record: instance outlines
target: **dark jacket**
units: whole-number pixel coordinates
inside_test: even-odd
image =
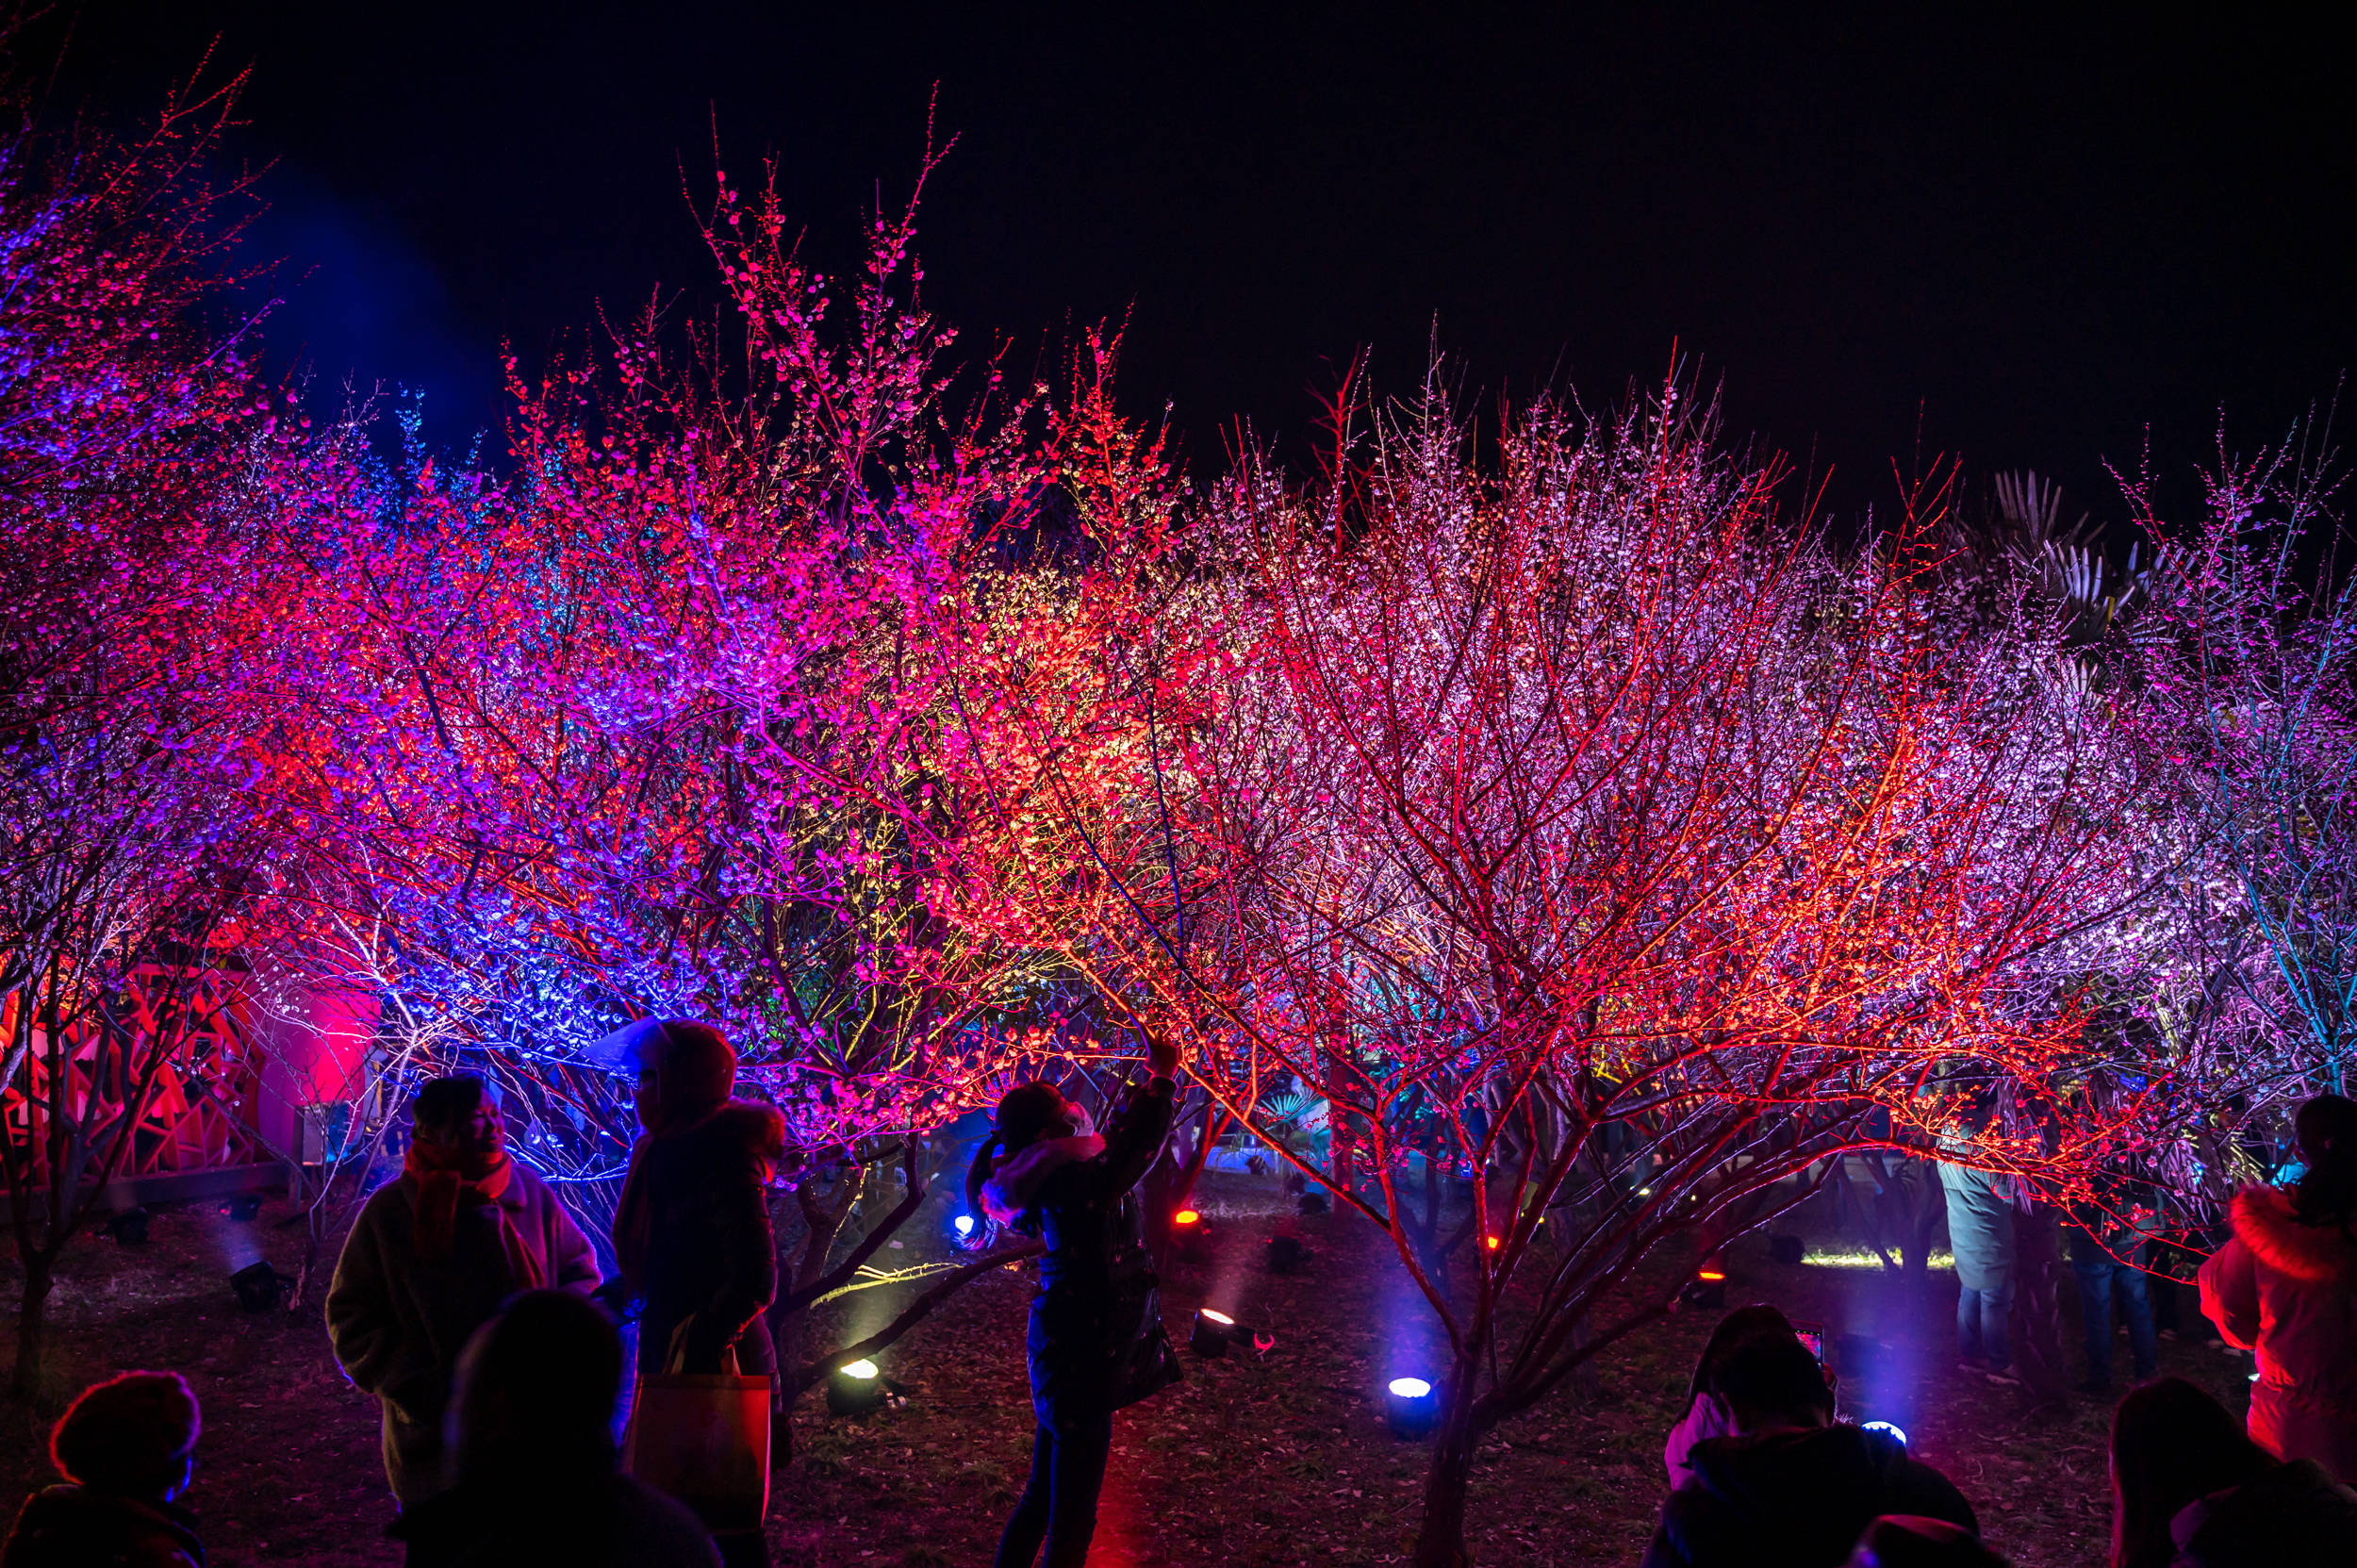
[[[1972,1509],[1940,1473],[1909,1458],[1903,1444],[1888,1433],[1840,1424],[1824,1428],[1715,1439],[1696,1444],[1688,1458],[1695,1477],[1670,1495],[1643,1568],[1833,1568],[1846,1561],[1859,1535],[1873,1519],[1884,1514],[1927,1515],[1978,1532]]]
[[[193,1515],[172,1504],[129,1498],[76,1484],[50,1486],[27,1498],[0,1554],[0,1568],[204,1568],[206,1554],[195,1532]]]
[[[2299,1460],[2279,1464],[2247,1484],[2215,1494],[2189,1506],[2171,1522],[2171,1534],[2178,1550],[2174,1568],[2287,1568],[2292,1565],[2357,1560],[2357,1491],[2336,1482],[2314,1461]]]
[[[766,1196],[766,1178],[783,1152],[783,1123],[775,1108],[758,1101],[731,1101],[682,1131],[641,1140],[633,1184],[644,1182],[647,1215],[645,1273],[636,1283],[644,1300],[637,1343],[641,1375],[662,1371],[675,1329],[689,1322],[684,1343],[686,1373],[717,1373],[723,1349],[734,1344],[740,1374],[758,1377],[774,1371],[774,1347],[761,1315],[776,1296],[778,1276]]]
[[[403,1513],[386,1534],[407,1544],[406,1568],[506,1568],[528,1563],[563,1563],[568,1568],[720,1568],[710,1533],[684,1505],[625,1476],[608,1474],[530,1486],[496,1486],[470,1480]]]
[[[1100,1420],[1113,1409],[1175,1379],[1176,1361],[1160,1365],[1162,1336],[1156,1279],[1145,1240],[1142,1206],[1132,1190],[1158,1158],[1172,1117],[1174,1084],[1156,1078],[1128,1095],[1108,1117],[1104,1134],[1046,1141],[1016,1153],[993,1174],[982,1191],[986,1212],[1037,1230],[1047,1248],[1039,1263],[1039,1287],[1032,1302],[1027,1345],[1035,1415],[1050,1430],[1064,1431]]]
[[[470,1337],[522,1284],[513,1273],[501,1233],[501,1213],[533,1256],[544,1284],[587,1293],[601,1278],[592,1246],[544,1180],[516,1164],[496,1205],[459,1208],[451,1256],[445,1263],[420,1264],[415,1247],[416,1177],[406,1174],[370,1196],[342,1248],[325,1303],[326,1321],[337,1360],[355,1386],[382,1401],[382,1449],[391,1488],[404,1506],[428,1497],[442,1486],[442,1422],[457,1358]]]

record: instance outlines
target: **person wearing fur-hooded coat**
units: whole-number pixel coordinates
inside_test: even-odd
[[[616,1215],[613,1240],[625,1288],[641,1305],[637,1341],[640,1374],[664,1370],[675,1332],[680,1334],[685,1374],[715,1375],[733,1345],[740,1374],[762,1377],[775,1371],[774,1347],[762,1315],[776,1295],[778,1276],[766,1189],[783,1153],[783,1121],[774,1106],[732,1098],[736,1055],[718,1032],[699,1023],[667,1019],[643,1049],[637,1102],[645,1133],[635,1147]]]
[[[2348,1201],[2347,1170],[2357,1164],[2357,1107],[2339,1097],[2320,1097],[2300,1108],[2300,1143],[2311,1168],[2298,1188],[2251,1187],[2236,1195],[2230,1210],[2233,1236],[2200,1270],[2201,1308],[2230,1344],[2255,1351],[2260,1375],[2252,1388],[2248,1425],[2250,1437],[2283,1460],[2311,1459],[2341,1482],[2357,1481],[2357,1231]]]

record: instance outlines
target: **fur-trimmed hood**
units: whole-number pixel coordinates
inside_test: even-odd
[[[2347,1230],[2302,1224],[2296,1217],[2291,1192],[2276,1186],[2252,1186],[2236,1193],[2230,1209],[2233,1233],[2263,1263],[2290,1278],[2312,1282],[2347,1281],[2357,1284],[2357,1245]]]
[[[763,1100],[730,1099],[697,1125],[694,1131],[716,1141],[743,1147],[767,1163],[774,1171],[784,1155],[785,1131],[783,1116],[774,1105]]]
[[[1035,1142],[997,1167],[981,1188],[981,1199],[986,1216],[996,1225],[1006,1228],[1032,1205],[1047,1180],[1064,1167],[1098,1157],[1106,1147],[1104,1138],[1092,1132]]]

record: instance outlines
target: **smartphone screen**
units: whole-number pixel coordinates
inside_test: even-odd
[[[1821,1364],[1823,1361],[1824,1338],[1821,1324],[1807,1322],[1794,1322],[1793,1327],[1795,1334]]]

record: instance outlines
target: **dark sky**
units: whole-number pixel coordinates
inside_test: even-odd
[[[659,284],[703,293],[709,279],[681,192],[681,166],[706,190],[714,126],[740,181],[769,150],[821,256],[840,259],[880,189],[897,200],[917,165],[929,91],[959,144],[931,188],[922,236],[931,296],[974,349],[1008,335],[1029,354],[1097,318],[1131,318],[1121,382],[1135,413],[1172,404],[1198,470],[1214,467],[1230,421],[1297,440],[1334,363],[1371,344],[1379,385],[1399,389],[1421,370],[1432,322],[1475,385],[1523,391],[1553,378],[1607,405],[1685,354],[1724,388],[1729,424],[1833,475],[1839,508],[1887,503],[1918,452],[2059,474],[2079,505],[2118,515],[2104,463],[2135,464],[2148,437],[2173,497],[2187,499],[2223,407],[2237,445],[2267,441],[2357,360],[2351,124],[2345,45],[2293,20],[2086,18],[1887,5],[1852,16],[1632,5],[1603,11],[1262,6],[1236,11],[1112,6],[1058,17],[1017,6],[618,4],[300,5],[81,0],[58,101],[114,117],[139,112],[217,36],[219,60],[255,66],[240,152],[273,163],[259,244],[303,276],[275,332],[336,378],[350,371],[425,387],[444,435],[495,418],[493,354],[503,338],[527,353]]]

